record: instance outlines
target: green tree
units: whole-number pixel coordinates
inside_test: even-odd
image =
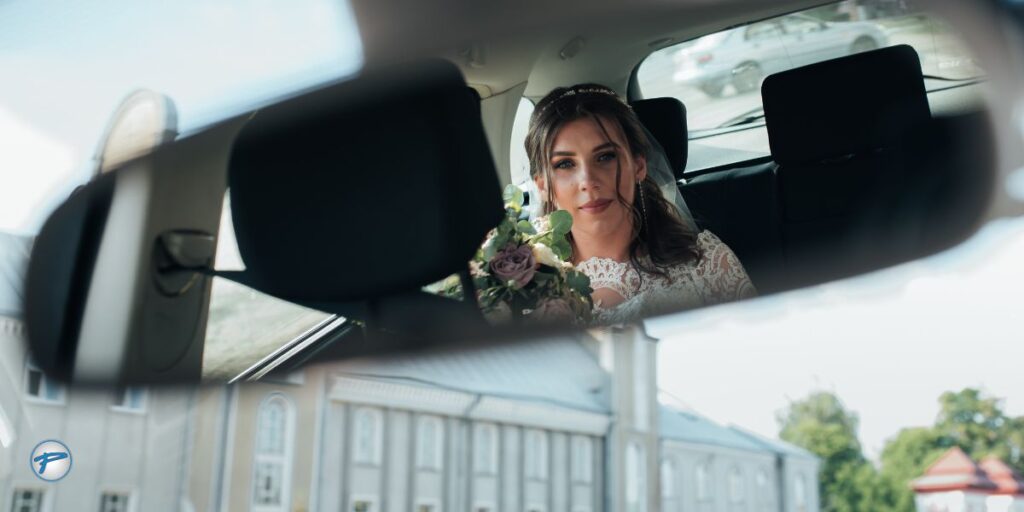
[[[986,395],[978,389],[966,388],[958,392],[944,392],[939,399],[941,409],[933,429],[944,438],[947,446],[958,445],[975,460],[980,460],[989,455],[994,455],[1012,465],[1019,471],[1024,470],[1024,463],[1021,459],[1021,448],[1024,443],[1024,417],[1011,418],[1003,410],[1001,400]]]
[[[822,465],[819,482],[823,510],[831,512],[842,512],[862,510],[879,510],[878,476],[875,470],[864,458],[857,435],[859,421],[856,414],[846,409],[834,393],[819,391],[793,403],[778,415],[780,427],[780,438],[808,450],[822,459]]]
[[[881,468],[880,477],[883,485],[889,489],[892,509],[901,512],[911,512],[915,511],[914,494],[910,485],[911,481],[919,476],[951,446],[949,440],[930,427],[921,427],[904,429],[886,443],[881,454]]]

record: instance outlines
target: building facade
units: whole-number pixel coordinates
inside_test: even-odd
[[[744,511],[817,512],[817,459],[798,448],[733,427],[720,426],[692,411],[673,409],[657,402],[656,343],[639,328],[605,329],[570,337],[460,351],[334,362],[241,385],[190,388],[67,388],[40,373],[25,350],[19,290],[29,249],[28,239],[0,240],[0,508],[20,512],[98,511],[102,512],[235,511],[467,512]],[[74,466],[66,477],[55,484],[37,479],[28,460],[36,444],[58,438],[71,448]]]

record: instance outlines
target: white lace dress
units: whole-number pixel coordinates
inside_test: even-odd
[[[705,230],[698,234],[697,243],[703,256],[697,261],[666,268],[667,277],[644,273],[641,280],[639,272],[628,262],[620,262],[607,258],[594,257],[579,263],[575,266],[590,278],[592,289],[608,288],[624,298],[623,302],[607,309],[595,303],[595,321],[604,324],[624,323],[633,322],[649,316],[738,300],[756,295],[756,291],[741,263],[729,247],[709,231]]]

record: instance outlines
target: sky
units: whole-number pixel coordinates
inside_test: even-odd
[[[155,4],[121,0],[102,0],[80,3],[45,0],[0,2],[0,66],[6,79],[0,81],[0,231],[32,235],[52,208],[76,186],[89,178],[91,160],[107,123],[120,102],[133,91],[144,87],[167,95],[176,103],[180,132],[186,132],[249,109],[287,93],[355,73],[362,67],[362,48],[354,18],[346,3],[332,0],[293,0],[285,10],[277,0],[183,0]]]
[[[778,435],[777,411],[817,390],[833,391],[860,419],[859,436],[867,456],[876,460],[886,440],[905,427],[932,425],[939,409],[937,400],[942,392],[974,386],[1002,400],[1006,413],[1024,416],[1024,232],[1024,219],[993,221],[964,244],[935,256],[851,279],[746,302],[652,320],[647,323],[648,334],[660,339],[658,354],[659,387],[694,410],[722,424],[735,424],[774,438]]]

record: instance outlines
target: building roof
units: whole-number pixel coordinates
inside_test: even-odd
[[[819,460],[817,456],[811,452],[799,446],[777,439],[772,439],[734,425],[728,427],[741,435],[748,437],[755,442],[763,445],[765,449],[783,456]]]
[[[954,491],[975,491],[990,492],[996,490],[996,486],[979,466],[965,453],[959,447],[953,446],[926,470],[923,476],[914,480],[912,484],[914,491],[920,493]]]
[[[700,444],[711,445],[747,451],[762,453],[775,453],[764,445],[730,428],[721,426],[695,412],[678,410],[668,406],[660,405],[659,413],[660,419],[660,433],[662,438]]]
[[[979,466],[997,487],[996,494],[1017,495],[1024,495],[1024,478],[1012,468],[996,456],[989,456],[982,460]]]
[[[401,383],[410,383],[466,392],[548,404],[586,411],[610,414],[610,375],[600,367],[595,357],[576,338],[566,337],[527,343],[512,343],[473,349],[464,349],[434,353],[405,354],[381,359],[360,360],[340,363],[335,369],[343,374]]]
[[[22,308],[24,281],[32,242],[32,238],[0,232],[0,316],[7,316],[17,318],[22,317]]]

